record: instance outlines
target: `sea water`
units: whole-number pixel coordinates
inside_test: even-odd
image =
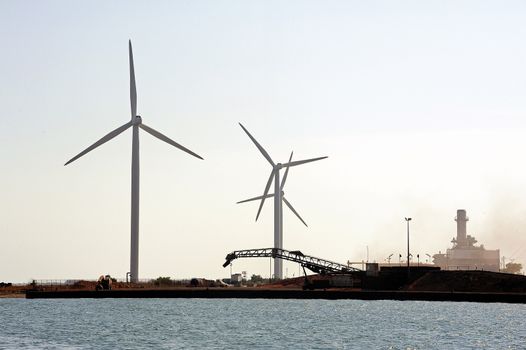
[[[0,349],[526,349],[526,305],[410,301],[306,300],[188,299],[104,299],[46,300],[0,299]]]

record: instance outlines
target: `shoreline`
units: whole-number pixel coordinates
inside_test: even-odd
[[[461,292],[413,291],[389,291],[367,290],[344,290],[332,289],[311,291],[298,289],[242,288],[182,288],[178,289],[121,289],[105,291],[79,290],[33,291],[26,291],[26,299],[86,299],[121,298],[194,298],[217,299],[312,299],[339,300],[349,299],[362,300],[389,300],[412,301],[440,301],[463,302],[504,303],[515,303],[526,304],[526,293],[495,293]]]
[[[0,299],[11,299],[22,298],[26,298],[26,297],[25,293],[6,293],[4,294],[0,294]]]

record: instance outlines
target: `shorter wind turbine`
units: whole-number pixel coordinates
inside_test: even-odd
[[[285,173],[282,180],[280,185],[281,195],[281,199],[286,205],[297,217],[307,228],[308,226],[301,216],[297,212],[292,205],[285,197],[284,187],[286,182],[290,166],[286,166]],[[265,196],[259,196],[244,200],[237,202],[237,204],[269,198],[274,196],[274,192]],[[283,230],[283,207],[281,204],[280,209],[280,221],[281,233]],[[288,163],[292,161],[293,151],[291,154]]]
[[[129,44],[130,87],[131,115],[131,120],[125,124],[112,131],[65,163],[65,166],[98,147],[114,138],[129,128],[133,126],[132,143],[131,192],[131,242],[130,265],[130,277],[132,282],[138,282],[139,276],[138,268],[139,248],[139,176],[140,172],[139,167],[139,128],[140,128],[155,137],[199,159],[203,158],[185,147],[177,143],[154,129],[143,124],[141,116],[137,115],[137,96],[134,69],[134,65],[131,41],[130,39]]]
[[[283,232],[282,209],[282,202],[284,202],[295,215],[307,226],[305,222],[289,202],[285,199],[283,190],[288,174],[289,168],[295,166],[328,158],[327,156],[296,161],[292,161],[293,152],[291,154],[288,163],[275,163],[266,151],[248,131],[240,122],[239,124],[241,127],[271,165],[272,169],[263,194],[264,195],[239,202],[240,203],[256,200],[261,200],[259,208],[256,217],[257,222],[266,198],[274,197],[274,248],[283,249]],[[279,258],[274,258],[274,276],[279,279],[283,279],[283,269],[282,262]],[[286,168],[282,182],[280,182],[280,169]],[[269,194],[270,186],[274,180],[274,194]]]

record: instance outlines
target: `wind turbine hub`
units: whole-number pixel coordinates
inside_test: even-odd
[[[133,121],[133,125],[138,125],[142,124],[142,120],[141,116],[137,115],[134,119]]]

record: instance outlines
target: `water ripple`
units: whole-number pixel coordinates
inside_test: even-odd
[[[322,300],[162,299],[38,300],[0,299],[0,349],[142,349],[146,348],[167,349],[360,349],[524,349],[526,342],[526,305],[432,302],[366,301],[348,300],[332,301]]]

